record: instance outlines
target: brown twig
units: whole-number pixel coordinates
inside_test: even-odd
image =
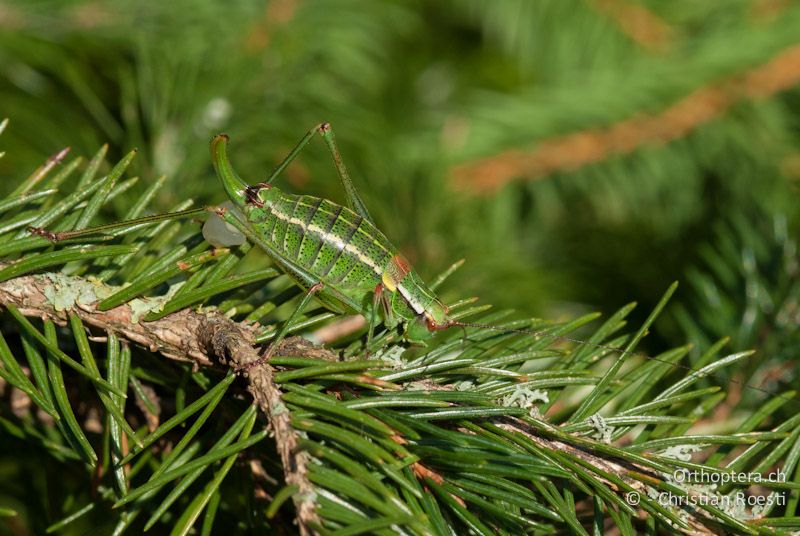
[[[481,194],[489,194],[516,178],[537,179],[558,171],[571,171],[616,155],[627,154],[645,145],[661,145],[686,136],[702,125],[716,119],[739,101],[764,99],[800,83],[800,45],[794,45],[783,50],[767,62],[740,75],[729,77],[698,89],[656,115],[638,115],[604,128],[591,128],[563,136],[544,140],[531,150],[512,149],[484,159],[459,165],[453,169],[452,178],[455,187]]]
[[[576,446],[557,439],[548,438],[534,432],[528,424],[516,418],[504,418],[497,426],[515,434],[521,434],[541,448],[542,453],[558,451],[567,453],[573,457],[581,459],[587,466],[597,468],[606,473],[616,475],[635,493],[640,497],[648,497],[648,485],[641,480],[651,479],[654,483],[662,480],[661,476],[655,473],[651,469],[624,461],[606,457],[602,457]],[[688,530],[682,529],[681,532],[694,535],[713,535],[718,533],[710,529],[706,522],[711,520],[705,511],[698,509],[687,510],[686,522],[691,526]],[[625,493],[627,502],[629,495],[614,483],[597,474],[598,478],[604,482],[610,489],[618,494]],[[634,473],[639,474],[639,479],[629,476]],[[551,459],[553,463],[560,466],[557,460]]]
[[[254,345],[256,330],[254,326],[235,322],[216,312],[203,313],[187,310],[173,313],[153,322],[133,322],[134,314],[130,306],[125,304],[106,311],[98,311],[95,303],[76,303],[65,309],[56,309],[50,298],[54,289],[54,280],[45,274],[21,277],[0,283],[0,306],[13,305],[27,316],[49,319],[61,325],[68,324],[70,314],[77,314],[84,323],[104,331],[112,331],[122,338],[158,352],[171,359],[193,363],[196,367],[212,366],[217,359],[235,370],[259,359],[260,355]],[[268,362],[247,371],[248,390],[270,423],[281,460],[286,484],[295,486],[298,490],[293,496],[300,533],[307,536],[315,533],[313,527],[320,523],[315,510],[314,489],[308,477],[308,456],[298,448],[298,435],[292,426],[290,413],[283,404],[281,391],[274,380],[274,371]],[[648,490],[647,479],[657,482],[662,478],[646,467],[594,453],[590,450],[540,433],[525,422],[516,418],[502,417],[494,420],[497,426],[516,434],[521,434],[540,447],[543,453],[558,451],[566,452],[588,465],[617,476],[631,488],[644,496]],[[285,340],[277,351],[283,355],[299,355],[336,360],[334,353],[296,337]],[[706,523],[708,519],[702,511],[691,511],[688,518],[693,534],[711,534]],[[442,476],[419,461],[412,464],[412,471],[421,481],[443,482]],[[76,277],[59,275],[60,284],[80,284],[86,282]],[[601,478],[611,490],[619,494],[624,492],[615,483]],[[431,382],[425,387],[432,390],[448,390],[451,386],[442,386]],[[392,438],[399,444],[405,444],[404,437],[397,435]]]
[[[643,5],[625,0],[592,0],[588,3],[599,11],[609,16],[624,34],[628,36],[631,40],[647,49],[657,52],[662,52],[668,49],[674,39],[674,29],[660,17]]]
[[[649,487],[646,481],[650,480],[654,485],[663,480],[662,476],[645,466],[608,456],[601,456],[588,449],[551,437],[539,432],[523,420],[513,417],[500,417],[493,420],[498,427],[515,434],[523,436],[541,448],[540,452],[554,464],[569,472],[556,458],[548,456],[548,452],[563,452],[581,460],[589,467],[594,467],[606,473],[615,475],[631,489],[629,490],[620,489],[617,484],[596,473],[598,479],[604,482],[610,490],[619,495],[625,495],[627,501],[629,491],[637,493],[639,497],[648,497]],[[681,531],[688,534],[709,535],[716,534],[709,527],[707,522],[713,521],[707,512],[697,509],[689,510],[686,519],[690,529]],[[412,468],[415,474],[422,482],[428,477],[438,484],[443,477],[416,461]],[[425,387],[431,390],[449,390],[449,386],[435,384],[431,384]],[[401,438],[392,438],[398,443],[405,444],[405,440]],[[640,478],[633,478],[634,473]]]
[[[51,298],[57,290],[54,281],[45,274],[19,277],[0,283],[0,306],[14,305],[26,316],[48,319],[62,325],[68,324],[70,314],[76,314],[87,325],[106,331],[112,331],[121,338],[140,345],[171,359],[192,363],[196,368],[213,365],[217,359],[234,368],[258,359],[259,355],[254,345],[256,328],[251,325],[234,322],[218,312],[201,313],[186,309],[151,322],[136,322],[134,311],[127,303],[106,311],[97,310],[97,302],[85,303],[77,302],[67,309],[57,309]],[[282,395],[273,378],[273,368],[267,363],[251,369],[247,374],[248,390],[269,421],[281,459],[286,483],[297,487],[298,491],[293,497],[297,512],[297,519],[301,534],[308,535],[315,533],[311,527],[319,523],[313,500],[313,487],[308,478],[306,454],[298,449],[298,435],[291,425],[290,414],[282,403]],[[311,355],[336,360],[335,354],[297,338],[286,339],[277,352],[286,355]],[[80,278],[59,275],[59,284],[85,284]]]
[[[262,362],[258,365],[247,369],[248,390],[269,420],[274,434],[277,449],[281,458],[286,483],[297,487],[298,491],[293,495],[301,534],[306,535],[315,533],[311,526],[318,523],[313,500],[314,496],[313,487],[307,476],[307,456],[298,447],[298,436],[292,426],[290,413],[283,404],[281,392],[274,380],[274,370],[268,363],[260,359],[260,354],[253,346],[252,338],[237,324],[227,319],[222,320],[218,315],[203,322],[200,338],[207,347],[213,348],[215,355],[229,358],[228,364],[236,370],[246,367],[249,363]]]
[[[749,9],[751,17],[758,22],[764,23],[768,23],[773,21],[777,18],[792,5],[791,0],[756,0],[751,3]]]

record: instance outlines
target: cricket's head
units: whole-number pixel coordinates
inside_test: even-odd
[[[256,185],[249,185],[242,180],[233,169],[227,155],[227,144],[229,140],[228,136],[224,134],[219,134],[212,139],[211,146],[212,161],[216,172],[232,204],[246,212],[248,206],[260,208],[271,203],[280,196],[280,190],[266,183],[260,183]]]
[[[231,165],[227,155],[227,146],[229,139],[227,135],[223,134],[219,134],[212,139],[210,148],[213,165],[216,172],[228,196],[235,205],[242,207],[247,203],[247,197],[248,185],[236,174]]]
[[[455,325],[451,318],[450,320],[448,307],[437,299],[428,304],[423,312],[408,322],[405,337],[410,341],[424,344],[424,341],[430,339],[435,332]]]
[[[427,329],[431,332],[433,332],[450,327],[453,323],[449,316],[449,308],[437,299],[431,302],[426,308],[423,315]]]

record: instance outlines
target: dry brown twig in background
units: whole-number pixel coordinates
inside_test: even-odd
[[[535,180],[559,171],[571,171],[616,155],[627,154],[643,146],[664,144],[686,136],[702,125],[717,119],[738,101],[764,99],[800,83],[800,44],[783,50],[766,63],[743,73],[700,88],[658,114],[652,115],[639,115],[602,128],[591,128],[570,134],[541,141],[531,150],[511,149],[490,157],[456,166],[450,174],[455,188],[479,194],[490,194],[516,178]]]
[[[619,29],[637,44],[653,52],[664,52],[670,47],[674,40],[674,29],[664,20],[645,6],[624,0],[592,0],[588,3],[599,11],[610,16]]]

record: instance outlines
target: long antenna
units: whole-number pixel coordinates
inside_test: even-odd
[[[520,328],[507,328],[487,324],[463,322],[456,320],[452,320],[449,325],[456,326],[477,328],[509,333],[517,333],[531,335],[537,337],[548,337],[568,342],[578,343],[613,352],[622,355],[627,353],[627,350],[611,346],[579,339],[562,335],[553,334],[543,330],[536,330]],[[800,404],[796,397],[789,397],[755,385],[742,381],[737,380],[729,377],[728,382],[742,386],[744,388],[753,390],[797,404]],[[638,351],[631,354],[638,355],[646,359],[670,365],[676,368],[680,368],[693,373],[702,373],[702,369],[698,369],[690,366],[661,359]],[[706,374],[710,377],[714,374]]]
[[[201,207],[187,210],[158,214],[112,223],[82,229],[63,231],[49,231],[40,227],[29,227],[28,231],[32,234],[42,237],[55,242],[87,235],[103,233],[107,231],[139,225],[154,223],[165,220],[183,218],[209,212],[210,207]]]

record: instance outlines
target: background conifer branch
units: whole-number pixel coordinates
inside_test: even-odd
[[[488,195],[512,180],[523,177],[529,180],[535,180],[560,171],[573,171],[583,166],[603,161],[614,156],[627,154],[644,146],[664,144],[686,136],[701,126],[723,115],[732,106],[744,99],[764,99],[795,86],[800,80],[800,45],[794,45],[781,51],[764,64],[697,89],[663,111],[653,114],[640,114],[607,127],[593,128],[541,141],[531,150],[513,149],[477,161],[460,164],[451,171],[452,182],[458,188]]]
[[[797,412],[798,299],[797,56],[800,5],[785,1],[507,0],[259,2],[3,0],[0,12],[0,118],[10,116],[0,146],[0,283],[42,276],[54,317],[9,298],[0,320],[0,535],[114,533],[185,534],[293,532],[453,534],[704,532],[780,535],[800,531],[800,417]],[[564,335],[587,344],[476,329],[442,331],[425,349],[402,344],[400,334],[381,329],[369,360],[363,359],[363,318],[338,316],[314,303],[291,329],[325,348],[294,339],[299,352],[286,345],[252,381],[229,372],[234,359],[252,359],[252,350],[228,351],[225,343],[267,344],[302,292],[253,247],[211,251],[198,232],[201,217],[56,244],[26,234],[28,224],[56,231],[220,202],[224,198],[208,160],[207,139],[225,131],[236,141],[236,167],[245,181],[256,183],[283,158],[304,129],[323,120],[334,123],[344,158],[377,223],[429,282],[460,257],[468,261],[436,290],[462,319]],[[538,158],[536,171],[510,160],[523,180],[507,180],[489,196],[454,193],[451,170],[516,151]],[[324,147],[313,144],[277,181],[285,191],[343,201]],[[681,485],[672,478],[680,469],[764,475],[784,471],[787,481],[772,485]],[[163,326],[153,333],[142,328],[170,317],[195,330],[179,311],[206,316],[197,348]],[[683,285],[634,351],[622,357],[613,349],[627,346],[675,278]],[[272,414],[285,415],[285,442],[266,437]],[[773,500],[762,507],[709,505],[738,497]],[[656,493],[705,502],[685,509],[660,503]],[[90,322],[126,303],[131,310],[98,326]],[[291,468],[299,466],[314,492],[301,492]],[[627,502],[626,489],[643,496],[637,508]],[[148,340],[171,356],[149,351]],[[298,527],[298,513],[313,510]]]

